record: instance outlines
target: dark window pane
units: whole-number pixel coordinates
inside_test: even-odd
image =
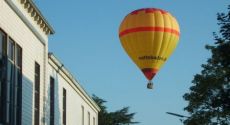
[[[80,107],[82,108],[82,125],[84,125],[84,106]]]
[[[55,89],[54,78],[52,77],[50,77],[50,125],[54,125],[54,117],[55,111],[54,113],[55,109],[54,111],[55,101]]]
[[[34,114],[35,112],[35,117],[34,115],[35,119],[34,117],[35,122],[34,120],[35,125],[39,125],[39,118],[40,120],[39,115],[39,111],[37,110],[35,110]]]
[[[6,34],[0,30],[0,60],[4,54],[5,56],[6,49],[5,44],[6,46]]]
[[[21,68],[22,64],[22,48],[21,47],[17,45],[16,48],[16,56],[15,57],[16,65]]]
[[[6,81],[2,81],[0,82],[1,86],[0,85],[1,89],[0,102],[0,122],[4,122],[5,120],[6,114],[5,116],[6,108]]]
[[[40,97],[39,93],[36,92],[35,95],[35,108],[38,109],[39,109],[39,104],[40,100],[39,95]]]
[[[8,61],[7,68],[7,88],[6,92],[7,90],[6,98],[8,103],[9,103],[13,102],[11,101],[12,97],[13,90],[12,89],[13,85],[12,85],[14,81],[14,66],[11,61]]]
[[[7,49],[5,48],[7,48],[6,44],[7,46],[6,42],[7,43],[6,39],[7,41],[7,35],[0,30],[0,40],[1,46],[0,44],[1,47],[0,48],[1,52],[0,50],[1,54],[2,52],[1,56],[4,55],[6,55]]]
[[[7,84],[7,71],[6,73],[7,69],[6,69],[7,67],[7,63],[6,65],[7,60],[4,58],[3,57],[4,53],[5,54],[6,49],[5,44],[6,46],[6,34],[4,33],[0,30],[0,123],[6,122],[6,118],[7,114],[6,115],[7,105],[7,87],[8,89]]]
[[[3,44],[5,37],[5,36],[0,30],[0,60],[2,58]]]
[[[6,35],[2,32],[0,30],[0,80],[2,81],[1,77],[2,79],[3,77],[3,72],[5,71],[3,71],[6,66],[5,64],[4,66],[4,61],[5,61],[3,57],[4,54],[3,53],[5,50],[5,48],[3,47],[6,41],[5,42],[6,38]],[[1,84],[0,86],[0,92],[1,90]],[[1,99],[1,95],[0,93],[0,97]]]
[[[14,43],[10,38],[8,45],[8,58],[13,61],[14,61]]]
[[[40,81],[40,80],[39,76],[36,76],[35,79],[35,92],[39,92],[40,88],[40,83],[39,85]]]
[[[0,104],[1,106],[1,101],[2,93],[3,89],[2,91],[2,82],[4,81],[0,81]]]
[[[16,109],[16,113],[14,114],[18,114],[16,116],[16,121],[17,125],[20,125],[21,123],[21,113],[22,99],[22,74],[21,69],[17,69],[16,75],[17,73],[17,80],[16,78],[17,83],[16,81],[17,85],[17,92],[16,99],[17,97]]]
[[[7,81],[10,82],[14,82],[12,81],[14,76],[13,77],[14,71],[13,73],[14,69],[14,66],[11,61],[8,61],[7,68]]]
[[[90,112],[88,112],[88,125],[90,125]]]
[[[7,67],[7,74],[6,89],[6,111],[7,109],[6,114],[6,122],[10,122],[10,123],[14,121],[14,85],[13,87],[14,81],[14,76],[15,78],[14,74],[15,70],[14,72],[14,66],[12,62],[13,61],[8,60]]]
[[[35,125],[39,125],[40,117],[40,66],[39,64],[35,62],[35,80],[34,78],[35,83],[33,84],[35,84],[34,99],[34,114],[35,112],[34,117],[35,117],[34,120]]]
[[[66,125],[66,90],[67,89],[63,88],[63,125]]]
[[[2,45],[4,38],[3,34],[0,32],[0,53],[2,53]]]

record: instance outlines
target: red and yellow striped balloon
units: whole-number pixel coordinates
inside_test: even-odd
[[[143,9],[135,10],[126,16],[122,22],[119,29],[119,35],[121,43],[123,47],[129,56],[134,62],[142,71],[148,80],[152,80],[152,79],[166,61],[172,53],[176,47],[180,36],[179,26],[175,18],[169,13],[163,10],[154,8],[145,8]]]

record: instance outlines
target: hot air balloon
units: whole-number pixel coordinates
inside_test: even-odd
[[[139,9],[132,12],[127,15],[123,20],[120,25],[119,30],[119,37],[122,45],[124,49],[128,55],[133,61],[141,70],[145,76],[149,81],[146,88],[152,89],[153,84],[152,81],[153,78],[157,73],[170,56],[176,47],[180,36],[179,26],[175,18],[168,12],[161,9],[151,8],[145,8],[143,9]]]

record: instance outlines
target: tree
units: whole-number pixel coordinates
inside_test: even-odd
[[[202,70],[200,74],[196,74],[192,82],[194,84],[190,88],[190,92],[183,95],[185,100],[189,102],[187,107],[183,108],[187,111],[192,115],[184,121],[184,125],[230,125],[230,4],[228,7],[228,13],[218,13],[217,16],[218,24],[220,27],[219,34],[213,33],[215,44],[213,45],[206,45],[206,49],[211,51],[212,55],[207,61],[207,63],[202,65]]]
[[[139,122],[133,122],[133,118],[135,114],[136,113],[129,113],[129,107],[125,107],[121,109],[114,112],[109,112],[107,111],[107,107],[103,104],[107,102],[106,101],[100,98],[95,95],[92,96],[93,99],[101,109],[100,113],[99,111],[98,120],[98,125],[126,125],[135,124]]]

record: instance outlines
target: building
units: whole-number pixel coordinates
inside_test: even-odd
[[[48,53],[48,36],[54,34],[54,31],[39,10],[31,0],[0,0],[0,125],[98,125],[98,113],[100,109],[64,66],[52,53]]]

